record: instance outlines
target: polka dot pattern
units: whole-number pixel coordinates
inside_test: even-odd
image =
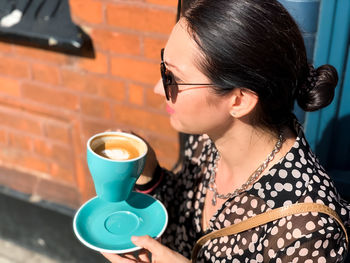
[[[295,127],[297,138],[293,146],[287,154],[246,191],[235,197],[227,200],[213,216],[210,221],[208,230],[202,230],[202,212],[210,175],[217,152],[214,145],[206,135],[200,136],[189,136],[186,146],[184,164],[181,171],[176,174],[164,170],[165,176],[163,181],[154,193],[155,197],[161,200],[168,209],[169,219],[168,227],[162,237],[162,241],[165,245],[189,258],[193,247],[196,241],[205,234],[228,226],[272,209],[300,202],[312,202],[323,203],[336,211],[346,225],[350,225],[350,205],[341,199],[333,183],[312,152],[306,141],[300,125],[295,121]],[[199,252],[197,262],[328,262],[341,262],[347,252],[345,236],[336,221],[325,215],[313,212],[289,216],[235,235],[222,237],[208,241]]]

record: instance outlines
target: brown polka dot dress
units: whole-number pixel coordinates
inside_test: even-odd
[[[291,150],[246,191],[235,197],[227,200],[211,219],[208,230],[204,231],[201,226],[202,211],[210,175],[217,152],[214,145],[207,136],[190,136],[186,144],[185,154],[186,158],[182,169],[177,175],[164,170],[163,180],[153,194],[164,203],[168,210],[169,216],[169,223],[167,229],[162,237],[162,241],[165,245],[189,258],[195,242],[203,235],[241,221],[272,209],[299,202],[313,202],[327,205],[338,213],[347,228],[350,222],[350,205],[340,197],[331,179],[320,165],[305,139],[303,132],[299,124],[295,122],[295,127],[297,138]],[[347,251],[345,236],[340,226],[329,216],[317,213],[304,213],[283,218],[235,235],[226,236],[208,241],[199,252],[197,262],[211,262],[215,263],[234,262],[320,262],[341,262],[345,259]]]

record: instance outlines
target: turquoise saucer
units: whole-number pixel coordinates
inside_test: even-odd
[[[167,212],[162,203],[149,195],[143,194],[136,192],[132,192],[128,200],[114,203],[104,201],[97,197],[86,202],[77,212],[74,217],[73,226],[75,234],[84,245],[96,251],[111,253],[127,253],[141,249],[135,246],[131,241],[131,235],[139,236],[148,235],[154,238],[160,237],[166,228],[168,220]]]

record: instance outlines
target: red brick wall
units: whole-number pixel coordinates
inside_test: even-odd
[[[170,126],[167,115],[164,111],[164,98],[153,93],[153,86],[159,78],[159,54],[175,22],[177,0],[70,0],[72,18],[78,24],[92,37],[96,55],[95,59],[83,58],[32,48],[0,42],[0,185],[31,195],[32,200],[47,200],[63,204],[74,208],[95,194],[91,178],[87,169],[85,143],[92,134],[109,129],[118,128],[132,130],[146,138],[155,149],[162,166],[171,167],[176,160],[178,148],[177,134]]]

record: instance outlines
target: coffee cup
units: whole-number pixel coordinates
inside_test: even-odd
[[[136,181],[142,172],[145,164],[147,149],[147,144],[140,138],[132,134],[121,132],[105,132],[94,135],[87,141],[87,161],[90,172],[92,176],[97,196],[103,200],[111,202],[118,202],[127,200],[134,186]]]

